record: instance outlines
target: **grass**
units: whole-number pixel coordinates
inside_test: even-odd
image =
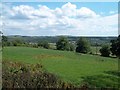
[[[103,75],[103,76],[107,75],[105,72],[112,71],[117,71],[118,67],[118,60],[115,58],[111,58],[103,57],[95,55],[85,54],[80,54],[73,52],[66,51],[50,50],[38,48],[20,47],[7,47],[3,49],[3,60],[9,60],[21,62],[32,64],[41,63],[46,71],[52,73],[56,75],[61,79],[66,82],[70,82],[76,85],[80,85],[83,81],[85,81],[87,77],[91,77],[91,78],[98,76],[97,79],[98,78]],[[113,84],[115,82],[113,81],[109,81],[108,78],[104,80],[106,80],[112,83],[109,84]],[[101,83],[101,80],[99,80],[99,83]],[[113,75],[111,74],[110,74],[109,75]],[[104,79],[103,77],[102,79]]]

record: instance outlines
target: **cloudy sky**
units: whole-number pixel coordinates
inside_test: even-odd
[[[67,2],[49,2],[29,3],[21,2],[23,3],[18,2],[18,3],[13,2],[11,3],[0,3],[0,9],[2,9],[2,11],[0,14],[1,16],[0,25],[2,28],[3,33],[6,35],[15,35],[34,36],[51,36],[62,35],[81,36],[117,36],[118,34],[118,3],[116,2],[105,2],[107,3],[99,2],[94,3],[92,2],[71,2],[73,3]]]

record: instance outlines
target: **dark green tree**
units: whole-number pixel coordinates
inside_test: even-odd
[[[108,57],[109,57],[110,53],[110,49],[109,45],[103,45],[101,49],[100,50],[101,56]]]
[[[49,49],[50,47],[49,43],[46,41],[39,41],[38,44],[39,47],[43,47],[44,48]]]
[[[39,47],[43,47],[44,46],[44,42],[46,41],[39,41],[38,44]]]
[[[2,35],[2,47],[7,46],[8,40],[7,36]]]
[[[112,55],[115,55],[120,58],[120,34],[116,40],[111,40],[111,48],[110,49],[112,53]]]
[[[74,51],[75,49],[75,45],[71,43],[69,43],[69,49],[70,51]]]
[[[69,42],[66,37],[60,37],[56,44],[57,51],[58,50],[65,50],[69,51],[70,47],[69,46]]]
[[[7,42],[8,40],[7,36],[4,36],[3,34],[2,38],[2,42]]]
[[[47,49],[51,48],[50,47],[49,43],[46,41],[45,43],[44,41],[43,47]]]
[[[81,53],[88,53],[90,50],[90,45],[86,38],[82,38],[82,37],[75,43],[77,43],[76,52]]]
[[[22,39],[16,38],[16,39],[12,41],[12,45],[15,46],[21,46],[25,43],[24,42]]]

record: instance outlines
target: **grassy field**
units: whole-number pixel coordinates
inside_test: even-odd
[[[70,82],[76,85],[80,85],[82,83],[86,82],[91,83],[91,85],[97,84],[98,87],[110,86],[115,87],[118,85],[118,74],[115,74],[115,70],[116,72],[118,68],[118,60],[115,58],[110,58],[98,56],[87,54],[88,55],[82,54],[80,54],[73,52],[66,51],[50,50],[38,48],[20,47],[5,47],[3,50],[3,60],[14,61],[26,63],[32,64],[41,63],[46,71],[52,73],[56,75],[61,79],[66,82]],[[99,82],[99,86],[98,84]]]

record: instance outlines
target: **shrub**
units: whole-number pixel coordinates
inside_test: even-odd
[[[54,75],[50,73],[43,71],[43,69],[41,64],[31,65],[19,63],[13,62],[3,61],[2,70],[3,68],[2,73],[2,86],[3,90],[5,88],[64,88],[63,85],[64,83],[60,80]],[[69,87],[69,86],[71,87],[74,86],[68,83],[66,83],[66,86]]]

